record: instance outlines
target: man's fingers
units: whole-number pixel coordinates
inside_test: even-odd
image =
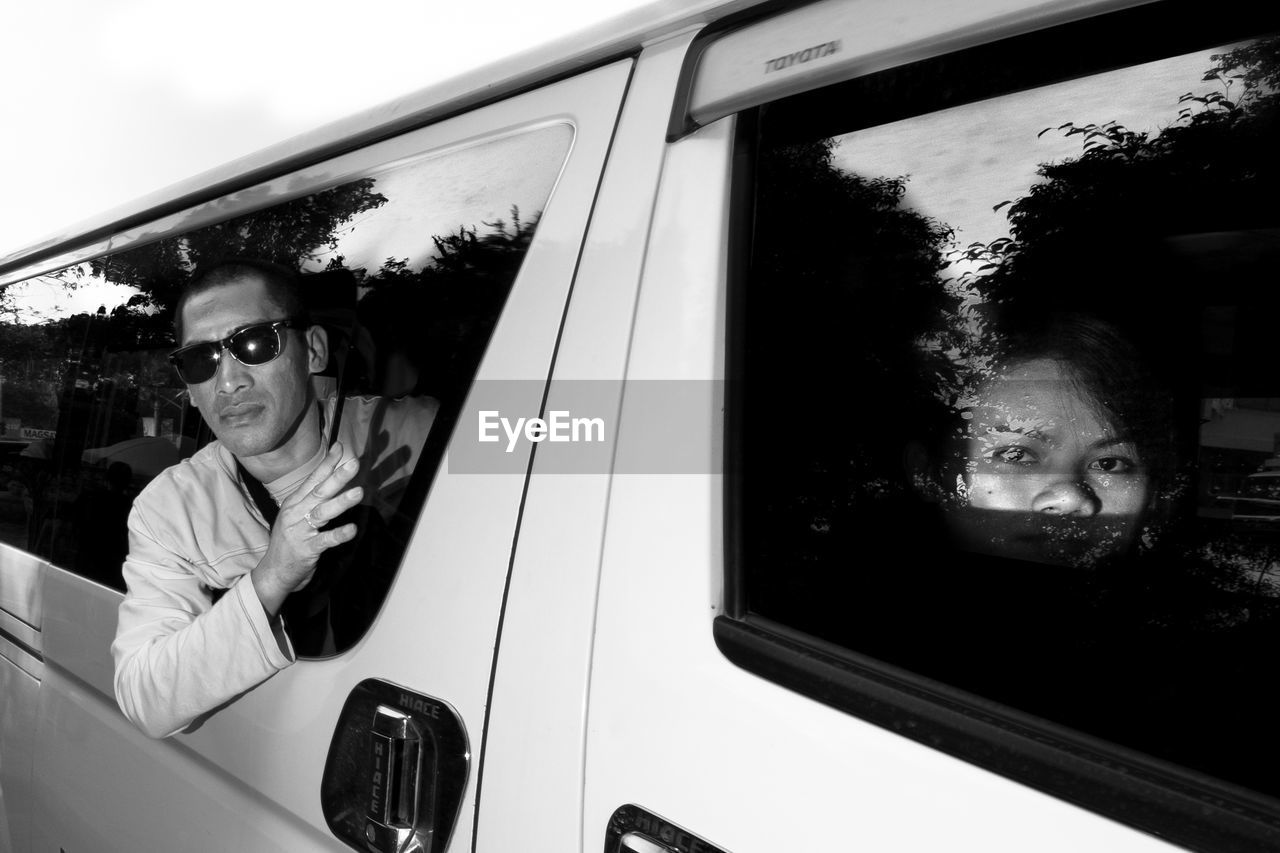
[[[363,496],[363,487],[356,486],[328,500],[320,500],[306,513],[305,518],[309,518],[311,526],[318,529],[350,508],[359,503]]]
[[[322,551],[347,542],[353,539],[357,532],[357,525],[350,523],[334,529],[325,531],[318,535],[313,541],[317,543],[321,552]]]
[[[359,463],[358,459],[353,458],[332,470],[330,474],[311,489],[310,493],[321,500],[327,499],[335,495],[343,489],[351,480],[359,470]]]

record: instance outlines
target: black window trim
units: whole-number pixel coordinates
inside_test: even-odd
[[[729,249],[726,345],[725,548],[724,614],[713,620],[713,637],[728,661],[769,681],[933,748],[1175,844],[1194,850],[1258,853],[1280,849],[1280,801],[1247,789],[1069,728],[840,647],[748,611],[744,587],[744,516],[741,484],[747,475],[744,465],[744,319],[754,220],[754,169],[760,129],[760,114],[767,104],[736,116]],[[1126,51],[1127,65],[1155,57],[1151,48],[1153,25],[1204,11],[1203,5],[1174,0],[1159,2],[972,49],[977,57],[1013,45],[1023,56],[1037,53],[1037,45],[1066,37],[1082,39],[1092,32],[1121,50],[1127,37],[1144,36]],[[1238,22],[1210,22],[1189,36],[1203,44],[1221,29],[1218,45],[1243,37]],[[1280,29],[1280,10],[1272,9],[1247,22],[1253,36]],[[1114,55],[1091,60],[1093,74],[1119,66]],[[1055,74],[1052,70],[1024,89],[1083,73]],[[1162,45],[1159,56],[1177,54],[1179,45]],[[821,91],[792,96],[790,100],[822,98]],[[955,92],[962,101],[977,99]]]
[[[788,689],[1013,780],[1193,850],[1259,853],[1280,849],[1280,809],[1274,800],[1103,740],[1092,737],[831,644],[760,616],[717,616],[712,630],[718,648],[733,664]]]

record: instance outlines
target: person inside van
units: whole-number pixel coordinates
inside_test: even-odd
[[[1155,498],[1158,479],[1170,456],[1169,400],[1158,397],[1134,350],[1113,327],[1093,318],[1069,314],[1007,338],[1000,355],[983,370],[956,404],[958,418],[941,445],[942,464],[934,467],[941,480],[933,491],[942,506],[945,526],[956,544],[967,550],[1041,563],[1086,566],[1134,547]]]
[[[252,259],[232,259],[197,272],[178,300],[173,321],[180,346],[169,358],[217,440],[155,478],[135,500],[129,519],[129,552],[122,569],[127,588],[113,645],[116,699],[125,715],[152,738],[183,731],[205,715],[290,665],[297,658],[288,629],[290,595],[319,584],[326,554],[339,552],[389,509],[387,496],[403,493],[438,408],[431,398],[340,398],[337,392],[321,396],[312,377],[326,368],[330,345],[326,328],[310,322],[298,274],[284,267]],[[299,608],[297,618],[332,634],[335,625],[329,608]]]

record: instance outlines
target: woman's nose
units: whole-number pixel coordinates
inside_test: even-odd
[[[1032,505],[1034,511],[1048,514],[1070,516],[1094,516],[1100,511],[1100,502],[1093,491],[1086,483],[1073,479],[1062,479],[1052,483],[1035,496]]]

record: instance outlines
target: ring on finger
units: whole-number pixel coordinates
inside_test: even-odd
[[[311,515],[311,511],[308,511],[304,516],[303,520],[314,530],[319,531],[321,526]]]

